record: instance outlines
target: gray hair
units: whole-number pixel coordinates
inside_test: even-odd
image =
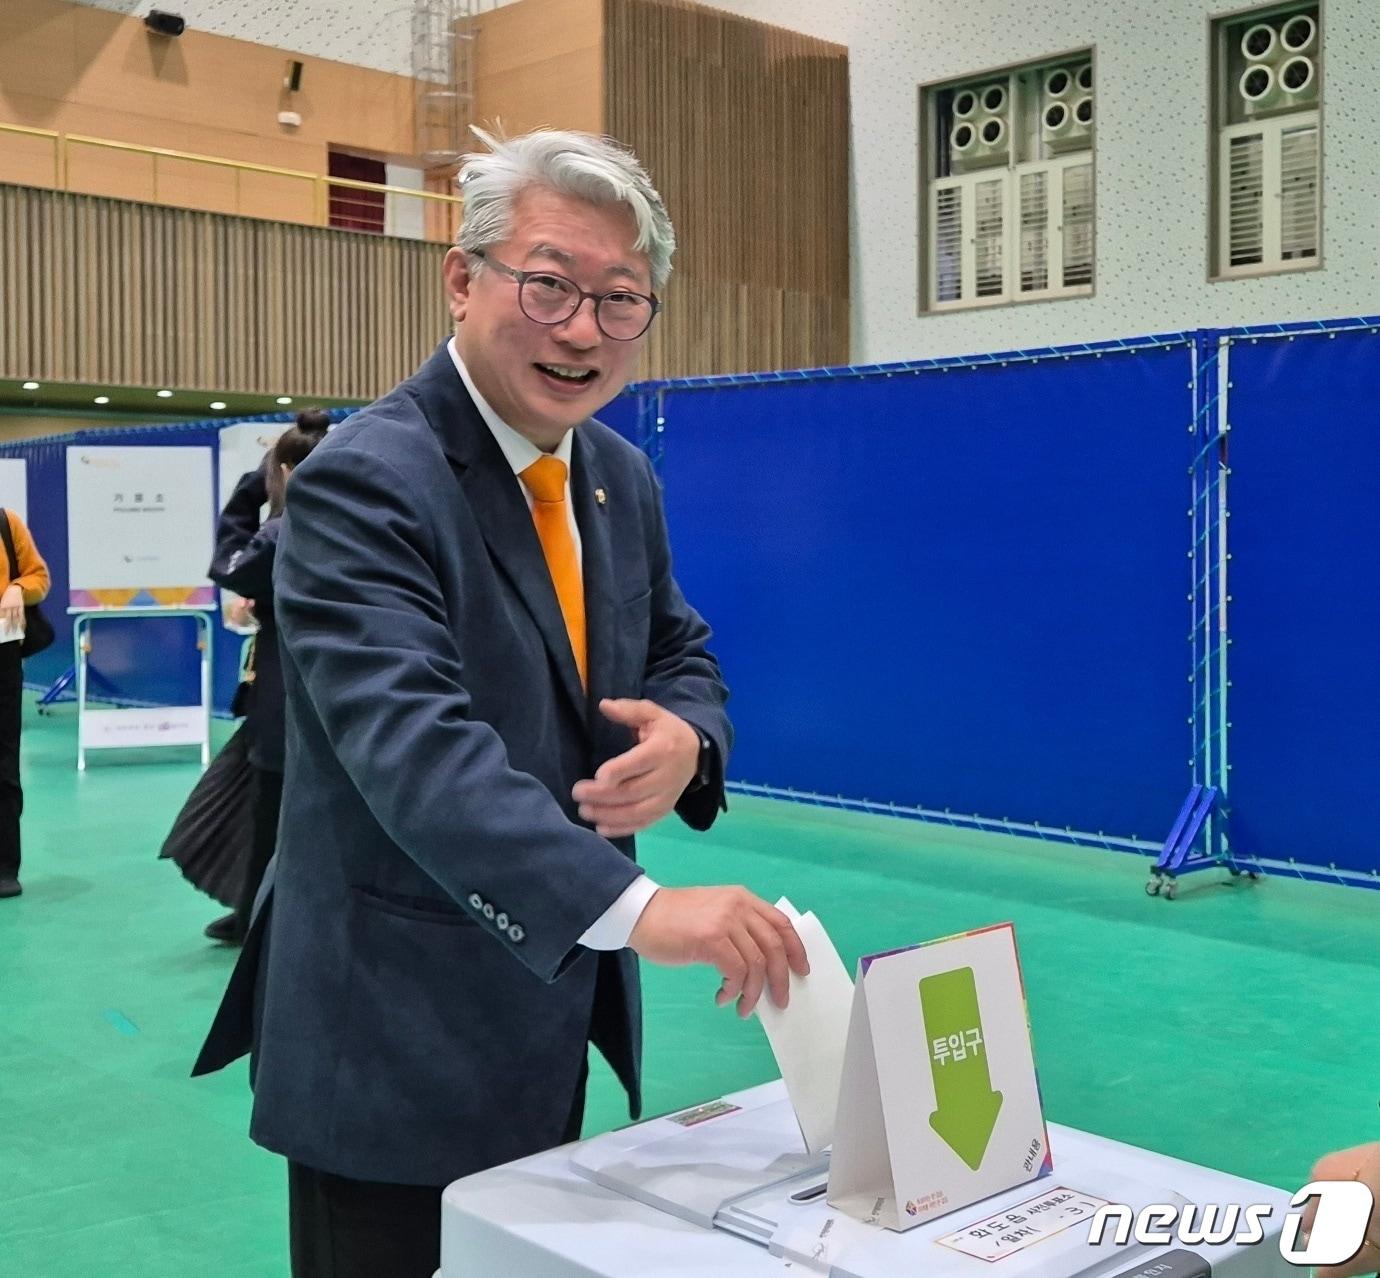
[[[491,149],[463,156],[457,181],[464,201],[463,220],[455,244],[471,254],[503,242],[511,232],[513,206],[521,192],[530,187],[542,187],[599,205],[623,204],[631,211],[637,230],[636,249],[648,255],[654,289],[662,290],[670,274],[676,236],[668,213],[649,176],[632,151],[613,140],[575,131],[538,130],[512,139],[500,139],[473,125],[472,132]]]

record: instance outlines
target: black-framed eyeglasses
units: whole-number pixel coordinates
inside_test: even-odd
[[[592,293],[580,289],[576,283],[563,275],[546,270],[530,271],[512,268],[483,250],[473,250],[471,254],[518,282],[518,305],[527,318],[537,323],[550,326],[568,321],[576,314],[586,299],[593,300],[596,323],[601,331],[612,340],[632,341],[644,334],[661,308],[661,303],[655,296],[621,289],[603,293]]]

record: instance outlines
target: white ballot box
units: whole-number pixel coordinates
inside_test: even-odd
[[[1280,1256],[1279,1239],[1290,1197],[1279,1190],[1051,1123],[1051,1173],[900,1232],[845,1215],[826,1202],[827,1157],[808,1154],[784,1087],[777,1081],[685,1111],[547,1152],[456,1181],[442,1197],[442,1278],[674,1278],[711,1274],[718,1278],[806,1278],[977,1278],[1280,1278],[1301,1273]],[[1143,1214],[1157,1206],[1170,1222],[1163,1241],[1154,1241]],[[1245,1208],[1257,1209],[1255,1242]],[[1219,1242],[1201,1241],[1204,1223]],[[1095,1225],[1101,1225],[1101,1241],[1089,1240]]]

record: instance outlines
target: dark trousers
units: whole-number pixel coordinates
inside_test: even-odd
[[[251,780],[252,843],[243,881],[234,911],[240,933],[247,931],[254,901],[267,866],[275,850],[283,790],[283,773],[254,767]]]
[[[288,1161],[291,1278],[432,1278],[440,1266],[440,1206],[444,1188],[357,1181],[323,1172]],[[583,1119],[588,1071],[587,1059],[580,1075],[562,1143],[579,1139]]]
[[[0,878],[18,878],[21,860],[20,824],[23,807],[23,794],[20,777],[20,742],[22,722],[22,665],[18,642],[0,644]]]

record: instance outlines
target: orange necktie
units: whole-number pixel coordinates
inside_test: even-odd
[[[520,477],[533,499],[533,518],[563,616],[582,685],[587,685],[586,620],[581,567],[569,526],[565,494],[567,471],[566,464],[554,456],[545,455],[520,472]]]

